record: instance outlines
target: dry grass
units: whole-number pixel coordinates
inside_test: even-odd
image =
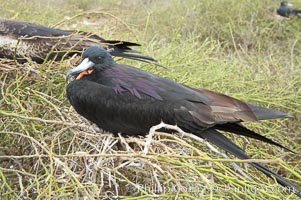
[[[147,154],[142,154],[146,143],[146,138],[133,138],[115,137],[98,129],[80,116],[72,109],[66,99],[65,90],[65,73],[77,62],[76,57],[59,63],[50,61],[40,65],[33,62],[18,64],[4,59],[0,59],[0,139],[0,196],[5,199],[154,199],[289,199],[296,199],[296,196],[282,189],[273,179],[268,178],[246,164],[234,158],[229,160],[213,152],[204,144],[192,137],[175,134],[156,133]],[[248,126],[296,151],[301,153],[301,109],[300,28],[298,19],[284,20],[275,19],[273,13],[279,2],[266,1],[205,1],[189,0],[184,3],[176,0],[160,1],[130,1],[126,4],[121,1],[105,1],[79,0],[75,2],[35,1],[21,3],[16,1],[2,1],[3,17],[14,18],[67,29],[77,29],[95,32],[105,38],[138,41],[144,45],[141,49],[143,53],[156,57],[168,70],[132,61],[120,60],[119,62],[130,64],[191,86],[207,88],[267,107],[275,108],[295,115],[295,120],[275,120]],[[254,157],[296,184],[301,185],[301,168],[300,157],[262,143],[228,135]],[[240,168],[232,167],[234,162]]]

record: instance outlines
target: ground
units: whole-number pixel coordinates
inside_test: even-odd
[[[180,134],[170,135],[163,133],[156,133],[147,155],[142,154],[146,138],[134,138],[114,137],[108,133],[103,133],[76,113],[67,101],[65,90],[66,86],[65,73],[76,64],[76,59],[71,59],[60,62],[47,62],[41,65],[31,62],[24,64],[18,64],[2,59],[0,63],[0,84],[1,88],[0,109],[0,191],[1,199],[83,199],[123,198],[128,199],[171,199],[296,199],[297,197],[283,190],[274,180],[263,175],[248,165],[234,158],[228,160],[212,151],[205,145],[194,138]],[[15,0],[7,1],[1,0],[1,17],[22,20],[63,29],[75,29],[93,32],[107,39],[117,39],[137,42],[143,45],[139,49],[142,53],[156,58],[167,70],[156,66],[125,60],[119,61],[196,88],[206,88],[229,95],[254,104],[283,111],[293,115],[294,119],[264,121],[247,126],[297,152],[297,154],[288,153],[281,149],[253,140],[228,135],[258,161],[263,163],[301,187],[301,165],[300,161],[301,143],[301,71],[300,64],[301,42],[301,18],[285,19],[275,15],[275,11],[281,2],[270,0],[254,0],[250,1],[230,0],[207,1],[193,0],[152,0],[142,1],[102,0],[49,1],[43,0],[23,1]],[[301,7],[296,0],[294,7]],[[233,166],[233,162],[239,166],[238,170]]]

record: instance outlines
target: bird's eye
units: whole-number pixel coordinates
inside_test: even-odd
[[[96,58],[99,60],[102,60],[102,57],[100,56]]]

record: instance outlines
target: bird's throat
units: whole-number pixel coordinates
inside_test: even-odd
[[[77,76],[76,80],[80,80],[82,78],[87,75],[91,75],[89,74],[93,73],[94,69],[89,69],[87,70],[82,72]]]

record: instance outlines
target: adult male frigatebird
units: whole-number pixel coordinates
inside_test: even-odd
[[[286,1],[282,1],[279,8],[277,10],[277,14],[283,17],[292,17],[298,15],[300,12],[301,14],[301,10],[298,10],[288,7],[292,5],[290,4]]]
[[[106,40],[94,34],[80,31],[55,29],[27,22],[5,19],[0,19],[0,57],[12,59],[16,58],[19,61],[24,62],[28,58],[41,64],[46,59],[54,59],[58,61],[62,59],[64,55],[67,57],[77,53],[82,53],[83,50],[92,45],[100,45],[110,52],[110,54],[114,56],[132,59],[147,62],[156,63],[156,60],[147,56],[138,55],[136,51],[131,49],[132,46],[140,46],[139,44],[130,42],[111,40]]]
[[[241,159],[249,159],[250,157],[239,147],[217,130],[222,130],[256,139],[284,148],[281,144],[279,144],[244,127],[240,122],[244,122],[278,118],[290,118],[290,115],[277,111],[264,108],[246,103],[222,94],[204,89],[195,89],[132,67],[116,63],[110,55],[101,46],[91,46],[83,54],[83,59],[81,64],[68,72],[66,76],[68,81],[70,76],[78,77],[67,85],[67,95],[68,99],[77,112],[89,120],[95,123],[102,129],[115,134],[120,133],[131,136],[142,135],[146,135],[151,127],[158,124],[162,121],[168,124],[176,125],[183,130],[194,134],[209,141],[210,142]],[[301,188],[293,184],[281,176],[271,171],[263,165],[253,162],[252,165],[265,174],[276,179],[278,183],[290,189],[301,198]]]

